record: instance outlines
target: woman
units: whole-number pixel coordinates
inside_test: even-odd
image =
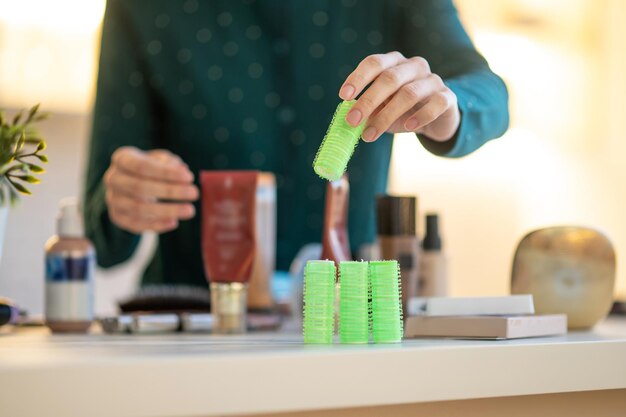
[[[144,274],[143,283],[164,283],[206,286],[200,255],[197,172],[208,169],[259,169],[277,174],[278,195],[277,268],[286,269],[298,249],[304,244],[321,240],[324,184],[310,167],[338,101],[358,98],[346,120],[354,126],[365,121],[364,142],[357,149],[349,165],[351,188],[349,231],[353,249],[374,240],[374,196],[385,191],[392,144],[390,132],[413,132],[430,153],[450,157],[464,156],[505,131],[508,125],[507,92],[504,84],[475,49],[459,21],[451,0],[398,1],[355,0],[298,2],[288,1],[109,0],[104,22],[96,104],[86,190],[86,223],[89,237],[96,243],[99,263],[106,268],[128,259],[136,248],[141,232],[151,230],[160,233],[157,252]]]

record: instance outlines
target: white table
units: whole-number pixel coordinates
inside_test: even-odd
[[[302,345],[300,337],[291,335],[261,334],[227,337],[204,335],[119,335],[53,336],[41,329],[0,336],[0,417],[64,416],[73,417],[157,416],[161,417],[265,414],[367,416],[523,416],[626,416],[626,319],[613,318],[598,325],[592,332],[571,332],[568,336],[509,341],[409,340],[397,345],[348,346],[344,345],[314,346]]]

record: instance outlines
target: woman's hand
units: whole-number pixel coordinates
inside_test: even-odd
[[[407,132],[414,132],[422,134],[433,140],[443,142],[452,138],[456,132],[460,122],[460,113],[458,108],[456,95],[446,86],[438,75],[431,73],[428,62],[422,57],[405,58],[400,52],[392,52],[385,54],[371,55],[365,58],[347,78],[340,90],[339,95],[343,100],[351,100],[362,94],[346,117],[346,121],[353,126],[357,126],[367,118],[367,124],[362,136],[365,141],[371,142],[387,131],[392,133]]]
[[[106,191],[106,202],[111,221],[119,227],[133,233],[141,233],[145,231],[166,232],[177,228],[179,220],[191,219],[196,211],[191,203],[199,198],[199,191],[193,183],[193,175],[187,166],[179,157],[165,150],[142,151],[133,147],[123,147],[116,150],[112,157],[111,164],[104,176]]]

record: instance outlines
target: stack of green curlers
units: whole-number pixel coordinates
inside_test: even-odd
[[[370,262],[369,267],[369,271],[372,299],[372,335],[375,343],[396,343],[401,342],[403,334],[402,311],[399,275],[399,266],[397,261],[393,260],[391,261],[378,261]]]
[[[305,267],[304,285],[303,290],[303,334],[305,343],[312,343],[329,344],[333,342],[334,324],[334,310],[336,271],[335,262],[326,260],[324,261],[308,261]]]
[[[338,180],[343,174],[359,140],[365,126],[365,122],[363,122],[357,127],[353,127],[346,122],[345,117],[357,101],[353,100],[340,103],[337,108],[327,132],[321,144],[313,164],[314,170],[320,177],[330,181]]]
[[[368,262],[341,262],[339,270],[340,293],[339,310],[339,337],[341,343],[363,343],[365,344],[369,342],[369,322],[370,317],[369,304],[370,294],[369,287],[368,266]]]

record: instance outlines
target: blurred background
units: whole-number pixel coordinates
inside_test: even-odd
[[[626,86],[626,2],[615,0],[459,0],[455,2],[469,33],[496,73],[504,78],[510,91],[511,128],[504,137],[488,144],[470,156],[459,160],[447,160],[429,155],[414,137],[400,135],[395,139],[389,193],[418,195],[420,215],[433,211],[440,213],[442,238],[449,257],[450,295],[459,296],[508,294],[512,259],[517,243],[527,232],[540,227],[565,224],[589,226],[605,233],[615,244],[618,257],[617,297],[626,299],[626,270],[620,262],[626,251],[626,193],[621,190],[626,182],[626,143],[624,132]],[[106,0],[0,0],[0,107],[9,112],[41,102],[44,110],[53,112],[53,117],[40,126],[47,143],[50,162],[42,184],[33,188],[34,193],[10,211],[3,258],[0,263],[0,294],[13,298],[32,313],[43,312],[43,244],[55,231],[56,204],[62,197],[80,194],[94,93],[100,30]],[[115,312],[114,300],[129,294],[138,283],[138,272],[153,248],[154,236],[147,235],[133,261],[111,270],[97,272],[96,313],[107,314]]]

